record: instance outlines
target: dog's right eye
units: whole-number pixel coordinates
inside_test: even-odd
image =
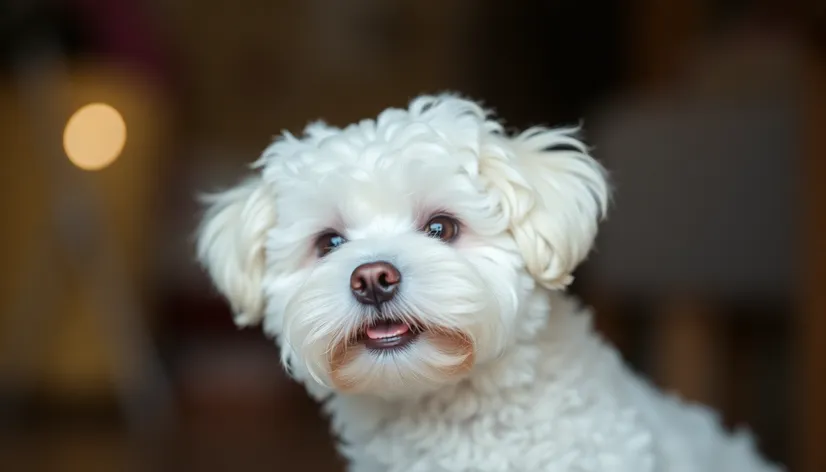
[[[321,235],[316,242],[318,257],[322,257],[346,242],[346,239],[338,233],[331,232]]]

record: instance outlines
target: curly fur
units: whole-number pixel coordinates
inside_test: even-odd
[[[256,176],[205,199],[208,209],[198,234],[198,254],[221,293],[231,302],[239,326],[261,325],[280,344],[284,366],[325,406],[353,472],[557,471],[678,472],[777,471],[758,456],[748,435],[724,432],[713,412],[662,394],[625,367],[614,350],[590,330],[590,315],[561,292],[590,250],[610,195],[605,171],[578,138],[578,129],[533,128],[515,135],[508,134],[493,116],[473,101],[450,94],[418,97],[405,109],[387,109],[376,118],[341,128],[313,122],[299,138],[286,133],[270,145],[253,165]],[[397,295],[378,310],[356,302],[347,283],[355,266],[379,260],[392,263],[403,276]],[[386,352],[368,350],[356,340],[367,324],[387,318],[424,330],[409,347]],[[460,222],[460,237],[448,243],[428,236],[421,228],[436,214],[450,214]],[[314,249],[317,236],[333,230],[348,241],[323,257]]]

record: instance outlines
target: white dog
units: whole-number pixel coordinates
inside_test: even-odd
[[[207,197],[209,206],[198,234],[198,254],[219,291],[231,302],[238,326],[262,325],[280,344],[285,367],[327,409],[352,472],[428,472],[491,471],[742,472],[779,470],[757,456],[748,434],[728,435],[712,412],[660,393],[625,366],[616,352],[592,332],[590,314],[561,293],[574,270],[589,252],[610,196],[605,173],[576,136],[576,129],[534,128],[512,137],[476,103],[451,95],[417,97],[407,109],[387,109],[376,118],[340,129],[319,123],[309,125],[300,139],[286,133],[269,146],[254,165],[257,175],[229,190]]]

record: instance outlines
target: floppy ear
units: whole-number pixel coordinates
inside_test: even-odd
[[[540,284],[548,288],[562,288],[572,281],[571,273],[588,254],[594,241],[599,221],[604,217],[609,202],[609,191],[605,169],[588,154],[587,147],[577,137],[578,128],[562,129],[532,128],[512,138],[499,134],[493,135],[494,141],[484,150],[479,171],[499,195],[502,210],[529,272]]]
[[[267,231],[275,224],[274,201],[270,190],[260,177],[253,177],[228,190],[201,197],[207,208],[197,232],[197,253],[201,264],[205,267],[217,289],[227,298],[233,310],[235,322],[239,326],[257,325],[263,317],[264,301],[262,282],[265,269],[265,247]]]

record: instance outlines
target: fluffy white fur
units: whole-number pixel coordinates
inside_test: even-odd
[[[375,118],[340,129],[320,123],[310,124],[300,138],[286,133],[268,147],[254,166],[256,175],[231,189],[207,198],[208,208],[198,235],[198,253],[218,289],[230,300],[240,326],[259,324],[280,343],[285,366],[329,412],[343,454],[354,472],[558,471],[677,472],[777,471],[757,456],[749,436],[724,433],[714,413],[659,393],[624,366],[615,351],[591,331],[590,315],[562,293],[577,265],[587,256],[610,197],[605,173],[572,129],[535,128],[513,136],[476,103],[451,95],[417,97],[406,109],[388,109]],[[381,260],[393,263],[403,276],[399,292],[380,312],[357,303],[349,288],[350,274],[359,264]],[[426,329],[408,348],[387,352],[370,351],[352,340],[376,316],[391,317]],[[433,214],[452,214],[461,224],[459,237],[450,244],[430,237],[420,229]],[[322,258],[316,251],[316,237],[332,229],[348,241]]]

